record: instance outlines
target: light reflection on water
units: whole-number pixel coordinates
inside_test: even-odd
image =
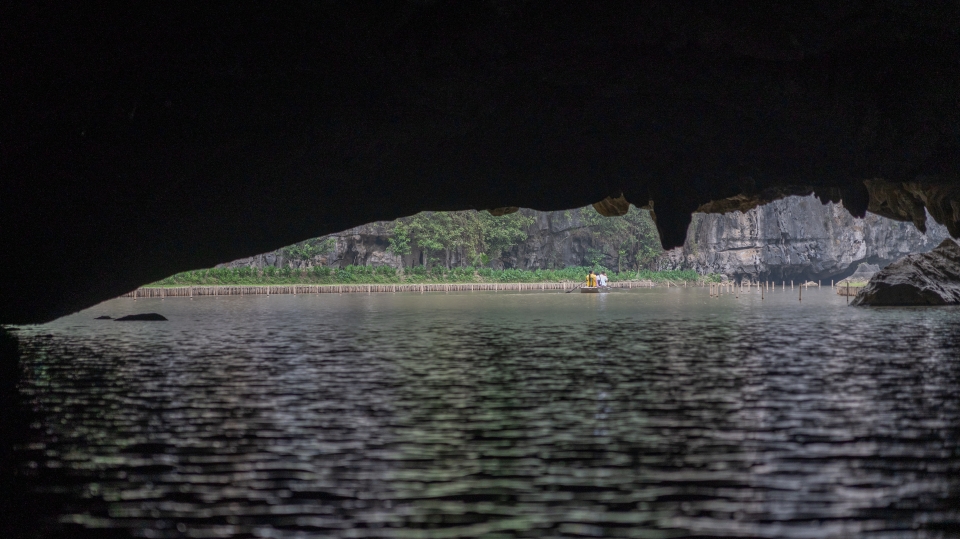
[[[115,300],[47,325],[24,328],[20,334],[25,375],[21,396],[39,418],[18,453],[22,471],[36,490],[56,501],[61,529],[120,528],[144,537],[385,537],[556,536],[935,537],[960,535],[960,309],[852,309],[826,289],[805,291],[802,304],[792,291],[710,299],[704,289],[634,290],[601,295],[534,293],[388,294]],[[120,323],[93,320],[97,315],[160,311],[170,323]]]

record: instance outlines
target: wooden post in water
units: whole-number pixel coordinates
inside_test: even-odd
[[[849,295],[850,289],[850,283],[851,282],[847,281],[846,286],[846,295],[845,293],[846,300],[846,304],[849,305],[849,299],[850,293]]]
[[[795,289],[794,288],[794,282],[795,281],[791,280],[791,290]]]
[[[800,285],[799,288],[799,301],[802,301],[802,295],[803,285]]]

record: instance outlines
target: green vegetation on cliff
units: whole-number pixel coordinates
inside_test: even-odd
[[[579,208],[579,216],[583,223],[591,228],[594,234],[604,239],[605,243],[611,247],[615,254],[610,254],[601,249],[592,249],[589,256],[591,262],[596,266],[609,257],[613,259],[618,270],[643,268],[650,264],[663,251],[656,226],[648,212],[631,205],[624,216],[612,217],[604,217],[590,207]]]
[[[514,269],[496,270],[488,268],[462,267],[447,269],[441,266],[430,268],[418,266],[401,271],[388,266],[348,266],[344,268],[334,268],[318,266],[307,269],[279,268],[270,266],[260,270],[246,267],[238,268],[218,268],[183,272],[149,285],[165,287],[199,285],[257,285],[290,284],[368,284],[411,283],[529,282],[581,282],[591,268],[573,267],[556,270],[535,270],[531,271]],[[719,276],[714,275],[702,276],[691,270],[657,271],[642,270],[638,272],[609,273],[610,281],[647,280],[658,282],[690,282],[719,281]]]
[[[528,239],[526,230],[535,220],[528,215],[518,212],[501,216],[494,216],[485,211],[468,210],[444,212],[424,212],[394,221],[393,235],[390,239],[390,252],[400,256],[410,254],[413,244],[424,250],[427,267],[441,265],[448,270],[452,268],[454,259],[460,261],[459,266],[486,264],[492,258],[499,257],[504,250]]]

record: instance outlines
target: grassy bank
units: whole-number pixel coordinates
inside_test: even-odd
[[[522,283],[582,281],[590,268],[574,267],[555,270],[519,270],[513,269],[497,270],[471,267],[446,269],[442,267],[426,269],[422,267],[406,268],[403,272],[387,266],[350,266],[343,268],[315,267],[307,269],[279,268],[271,266],[260,270],[252,268],[218,268],[190,271],[177,274],[146,286],[161,287],[200,285],[273,285],[296,284],[389,284],[412,283],[464,283],[485,282]],[[639,272],[625,272],[618,275],[608,271],[609,281],[647,280],[658,282],[707,282],[719,281],[719,275],[702,276],[691,270],[653,271],[643,270]]]

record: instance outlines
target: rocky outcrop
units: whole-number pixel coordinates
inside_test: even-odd
[[[921,181],[896,183],[875,179],[865,181],[869,195],[869,211],[878,215],[894,219],[913,222],[919,231],[924,231],[928,215],[933,217],[934,221],[945,225],[952,236],[956,237],[960,236],[960,187],[950,183]]]
[[[876,274],[856,296],[851,304],[863,306],[903,306],[954,305],[960,304],[960,246],[953,239],[945,239],[939,246],[929,252],[907,256],[891,264]]]
[[[622,194],[618,198],[608,197],[592,205],[595,210],[600,214],[606,217],[622,216],[628,213],[630,207],[630,203],[625,198]]]
[[[695,213],[683,247],[668,251],[657,261],[658,269],[694,269],[701,273],[719,273],[751,280],[796,280],[841,278],[849,274],[862,262],[885,265],[907,254],[928,251],[949,235],[947,229],[931,220],[926,221],[926,234],[919,231],[911,224],[869,213],[863,218],[855,218],[839,203],[822,204],[813,196],[790,196],[749,210],[722,214]]]
[[[395,255],[388,250],[389,240],[393,236],[394,221],[380,221],[352,228],[338,233],[328,235],[301,243],[313,245],[314,249],[307,250],[288,247],[219,265],[216,267],[252,267],[260,269],[268,266],[300,268],[307,268],[315,266],[325,266],[344,267],[350,265],[364,265],[400,267],[414,265],[413,256],[403,257]]]
[[[167,321],[168,319],[162,315],[157,313],[145,313],[141,314],[137,314],[129,315],[121,317],[115,319],[115,321]]]

